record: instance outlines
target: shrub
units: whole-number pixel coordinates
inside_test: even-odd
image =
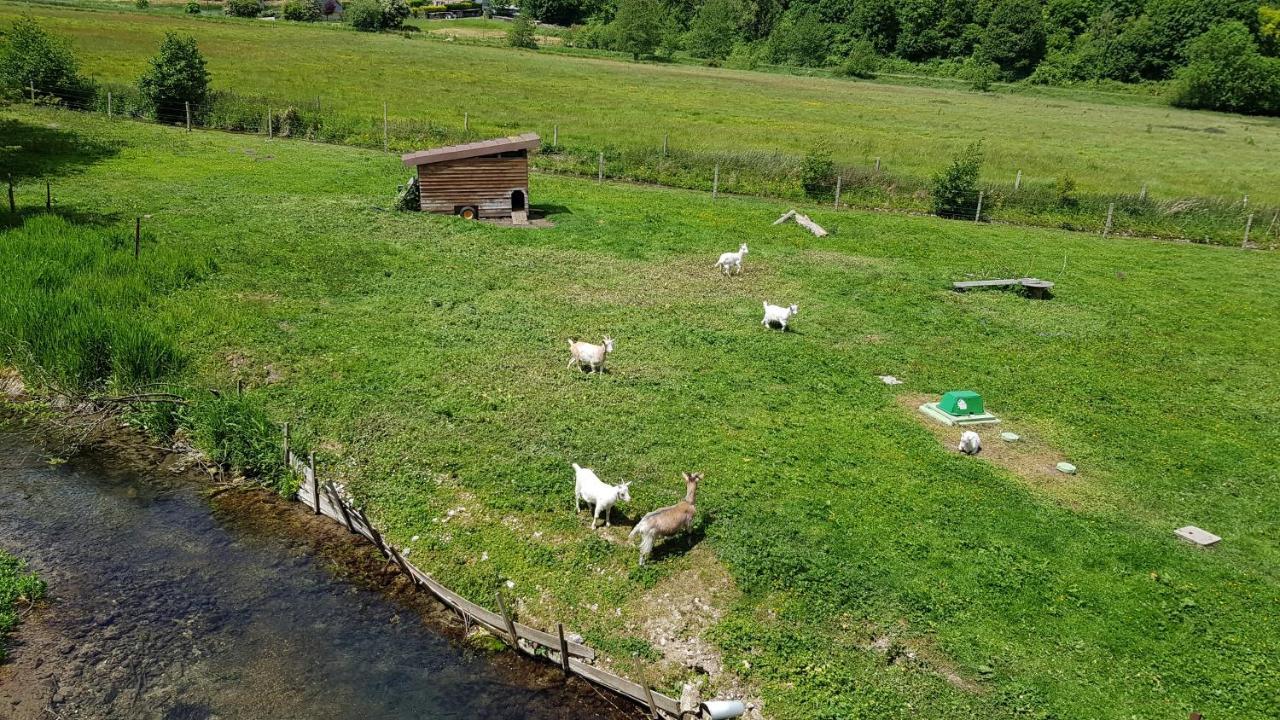
[[[771,60],[776,63],[798,66],[819,66],[825,64],[830,47],[830,33],[827,25],[823,23],[818,13],[809,6],[798,6],[786,14],[774,29],[767,41]]]
[[[857,40],[850,46],[848,54],[837,70],[838,74],[848,77],[854,77],[866,79],[873,79],[879,67],[880,59],[873,44],[867,40]]]
[[[659,0],[619,0],[617,11],[613,21],[610,25],[611,34],[617,50],[630,53],[635,60],[652,55],[661,46],[665,46],[674,33],[671,16]]]
[[[282,17],[286,20],[302,22],[308,22],[320,20],[322,16],[320,8],[313,0],[286,0],[282,8]]]
[[[196,15],[201,13],[202,9],[198,1],[196,0],[188,0],[184,6],[184,10],[187,14]]]
[[[246,397],[230,394],[199,402],[191,408],[190,420],[193,439],[196,446],[216,462],[236,469],[265,483],[275,485],[285,478],[286,474],[281,455],[282,436],[277,426],[262,408]]]
[[[507,44],[511,47],[537,50],[538,47],[534,36],[534,26],[527,16],[518,15],[510,25],[507,36]]]
[[[405,0],[354,0],[346,9],[346,20],[357,30],[369,32],[376,32],[381,30],[398,28],[402,26],[403,22],[411,13],[411,9]]]
[[[983,158],[982,142],[978,141],[970,145],[954,158],[948,166],[933,178],[931,188],[933,212],[942,217],[971,217],[975,211],[978,193],[977,184]]]
[[[415,175],[409,179],[405,185],[399,186],[397,196],[395,202],[395,209],[402,211],[418,211],[421,209],[420,200],[420,193],[417,176]]]
[[[224,7],[224,14],[228,16],[250,18],[257,17],[260,13],[263,7],[261,0],[226,0]]]
[[[809,197],[816,197],[829,193],[834,186],[835,178],[835,167],[830,150],[825,147],[819,147],[810,150],[802,160],[800,168],[800,177],[802,186]]]
[[[707,0],[698,9],[690,23],[689,31],[685,37],[686,48],[692,56],[712,60],[722,60],[728,57],[732,51],[736,40],[741,37],[741,29],[747,14],[741,0]]]
[[[178,121],[185,117],[185,103],[189,102],[194,112],[198,112],[208,97],[209,76],[194,37],[168,32],[163,39],[157,55],[150,59],[148,68],[139,79],[138,87],[156,118],[165,121]]]
[[[150,4],[149,0],[134,0],[134,4],[137,9],[148,9]]]
[[[6,34],[0,35],[0,93],[11,95],[23,95],[33,85],[39,94],[56,97],[70,105],[78,107],[88,104],[93,89],[91,83],[80,76],[78,62],[66,41],[45,31],[35,20],[26,17],[15,20]]]
[[[1064,175],[1057,181],[1056,188],[1056,203],[1059,207],[1073,209],[1079,206],[1079,201],[1076,195],[1076,190],[1077,186],[1075,181],[1072,177]]]
[[[1171,100],[1175,106],[1255,114],[1280,114],[1280,60],[1263,57],[1247,27],[1243,23],[1231,22],[1216,26],[1193,41],[1188,47],[1189,63],[1177,73]]]
[[[959,74],[960,78],[968,82],[971,89],[980,92],[986,92],[990,90],[992,84],[1000,78],[1000,67],[994,63],[980,61],[975,58],[969,58],[962,67]]]
[[[723,64],[727,67],[744,70],[754,70],[761,64],[765,50],[763,43],[753,43],[744,42],[735,44],[730,54]]]

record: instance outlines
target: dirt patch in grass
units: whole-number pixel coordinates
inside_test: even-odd
[[[861,649],[883,656],[887,665],[895,665],[934,674],[942,678],[955,688],[968,692],[980,692],[984,689],[978,683],[961,675],[944,653],[934,647],[924,638],[908,636],[906,622],[902,621],[898,626],[890,628],[866,628],[869,638],[861,644]]]
[[[1056,470],[1057,463],[1068,460],[1063,454],[1035,436],[1031,430],[1014,422],[1004,422],[994,425],[984,425],[966,428],[945,426],[919,412],[919,405],[936,400],[934,396],[917,393],[905,393],[897,396],[896,401],[901,407],[930,431],[949,452],[959,453],[958,446],[960,435],[966,429],[973,429],[982,438],[982,449],[975,459],[997,465],[1009,471],[1034,488],[1045,492],[1071,507],[1079,507],[1081,501],[1075,490],[1081,483],[1081,475],[1068,475]],[[1006,442],[999,437],[1005,431],[1017,433],[1021,438],[1014,442]]]

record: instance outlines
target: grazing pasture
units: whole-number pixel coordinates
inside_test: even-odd
[[[535,174],[531,197],[555,225],[535,230],[384,211],[404,173],[398,159],[378,152],[106,120],[81,113],[12,107],[0,116],[22,208],[43,208],[42,176],[52,178],[57,211],[115,228],[146,212],[152,248],[211,256],[218,270],[135,311],[175,340],[189,361],[183,382],[195,388],[246,386],[246,397],[316,438],[317,463],[342,479],[419,566],[481,603],[508,581],[522,619],[538,627],[565,621],[623,672],[672,691],[695,673],[679,659],[694,656],[720,687],[743,682],[775,718],[1170,717],[1272,718],[1280,647],[1276,449],[1279,443],[1280,256],[1270,253],[806,208],[832,234],[817,239],[796,225],[772,226],[785,204]],[[982,429],[984,453],[970,458],[955,451],[960,432],[927,426],[914,406],[949,389],[978,389],[1003,425]],[[643,568],[627,532],[646,513],[684,497],[683,472],[702,472],[689,551],[682,536],[659,543]],[[606,484],[632,483],[606,529],[574,511],[572,461],[594,469]],[[1003,291],[952,293],[955,279],[1035,276],[1056,281],[1054,300],[1034,301]],[[566,369],[566,337],[597,339],[607,334],[617,342],[601,374]],[[802,306],[791,332],[768,331],[759,325],[763,299]],[[1175,539],[1172,530],[1191,523],[1225,538],[1206,551]],[[742,273],[728,278],[711,264],[740,241],[751,245]],[[1051,470],[1059,458],[1080,468],[1069,478]],[[1008,429],[1024,441],[1003,447],[996,431]],[[240,26],[209,25],[212,32],[248,32]],[[113,150],[81,154],[76,143]]]
[[[974,139],[986,139],[985,180],[1011,184],[1020,169],[1028,186],[1051,187],[1068,174],[1083,193],[1137,193],[1145,183],[1153,196],[1167,200],[1195,196],[1280,203],[1275,167],[1280,163],[1280,120],[1179,110],[1148,104],[1134,97],[1061,90],[982,93],[668,64],[641,64],[440,41],[440,33],[480,32],[487,24],[437,25],[420,20],[424,33],[370,35],[332,24],[313,25],[107,9],[89,10],[5,2],[0,2],[0,24],[31,12],[49,29],[70,37],[89,74],[103,81],[133,83],[168,29],[194,34],[207,57],[215,88],[305,105],[318,99],[323,108],[378,119],[386,102],[392,122],[425,121],[459,129],[465,112],[481,135],[536,131],[549,138],[558,123],[563,145],[601,149],[620,156],[661,147],[667,133],[673,150],[722,155],[728,165],[778,164],[776,153],[798,156],[825,145],[839,164],[869,168],[880,157],[885,170],[917,186]],[[739,187],[727,176],[721,189]],[[696,168],[703,183],[707,168]]]

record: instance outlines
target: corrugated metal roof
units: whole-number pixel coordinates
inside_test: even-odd
[[[527,133],[521,135],[425,150],[403,155],[402,160],[406,166],[410,167],[472,157],[537,148],[540,144],[540,137],[535,133]]]

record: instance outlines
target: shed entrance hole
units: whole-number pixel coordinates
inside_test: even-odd
[[[514,190],[511,195],[511,206],[512,210],[522,210],[526,209],[526,204],[525,193],[521,190]]]

